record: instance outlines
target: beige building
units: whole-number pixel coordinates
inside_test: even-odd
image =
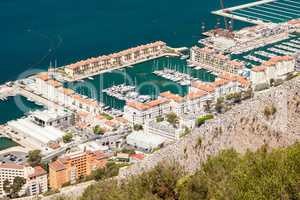
[[[59,158],[55,161],[49,164],[49,185],[52,190],[57,190],[61,188],[64,184],[71,183],[75,183],[79,179],[83,177],[91,175],[92,171],[98,168],[102,168],[106,166],[108,155],[99,151],[94,152],[88,151],[80,151],[78,152],[71,153]]]
[[[212,70],[216,72],[221,73],[227,72],[235,74],[240,70],[244,68],[243,64],[237,61],[232,60],[226,55],[222,53],[211,48],[206,47],[202,48],[195,46],[191,48],[191,51],[190,62],[194,65],[202,67],[206,69]]]
[[[270,86],[271,82],[275,82],[279,80],[283,80],[287,78],[288,75],[293,73],[295,70],[296,62],[295,58],[294,58],[290,56],[279,56],[271,58],[269,61],[264,62],[261,66],[253,67],[251,71],[250,78],[252,85],[253,89],[258,89],[268,87]]]
[[[4,164],[0,164],[0,197],[2,197],[6,195],[4,190],[3,189],[3,184],[5,180],[7,180],[11,183],[13,183],[14,178],[17,177],[21,177],[25,179],[26,181],[25,185],[23,187],[20,192],[20,195],[37,195],[46,192],[48,189],[48,184],[47,173],[41,166],[33,167],[35,168],[25,165],[10,163],[6,163]]]
[[[159,99],[151,101],[147,103],[142,103],[135,101],[127,101],[125,106],[124,109],[124,118],[128,120],[130,122],[134,124],[143,124],[147,121],[154,119],[159,116],[172,112],[172,108],[168,99],[163,98],[159,98]]]
[[[72,89],[64,88],[62,84],[58,81],[54,80],[49,77],[48,73],[42,73],[38,75],[37,75],[35,79],[37,88],[37,93],[51,101],[75,111],[88,112],[95,115],[99,114],[101,111],[101,107],[100,103],[93,99],[85,97],[81,95],[75,93]]]
[[[139,46],[106,56],[101,56],[96,58],[92,58],[74,63],[69,65],[64,68],[65,72],[69,77],[74,78],[77,76],[90,74],[122,66],[123,65],[134,64],[145,59],[148,59],[160,55],[166,47],[166,43],[161,41],[157,41],[152,43],[144,45]]]

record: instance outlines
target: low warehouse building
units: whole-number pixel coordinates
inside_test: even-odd
[[[166,139],[158,135],[144,133],[141,131],[139,132],[134,132],[127,136],[126,140],[127,144],[141,150],[146,151],[150,151],[156,148],[162,147],[163,145],[166,141]]]

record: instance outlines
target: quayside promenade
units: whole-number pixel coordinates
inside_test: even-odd
[[[168,47],[165,42],[160,41],[155,42],[144,45],[142,45],[132,48],[115,53],[108,55],[90,58],[86,60],[79,61],[75,63],[67,65],[57,69],[56,73],[60,74],[63,80],[70,82],[84,79],[103,73],[114,70],[132,66],[141,63],[151,60],[166,56],[179,56],[181,51],[185,50],[187,48],[172,48]]]

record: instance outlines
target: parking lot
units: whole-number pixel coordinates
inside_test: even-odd
[[[11,151],[13,152],[9,152],[1,154],[0,155],[0,159],[1,163],[11,163],[22,164],[26,162],[27,158],[27,154],[23,152],[19,151]]]

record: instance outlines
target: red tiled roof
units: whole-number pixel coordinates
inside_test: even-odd
[[[213,86],[218,87],[225,85],[229,83],[229,81],[225,79],[219,79],[215,80],[212,84]]]
[[[128,101],[127,100],[126,105],[135,109],[143,111],[149,109],[149,106],[145,104],[139,102],[133,101]]]
[[[30,177],[38,177],[44,175],[48,174],[47,173],[41,166],[36,166],[34,169],[34,173],[29,176]]]
[[[206,92],[211,93],[215,91],[215,87],[211,85],[203,83],[199,81],[195,81],[197,82],[192,82],[192,87],[194,87],[201,90]]]
[[[65,167],[63,163],[61,161],[57,160],[49,164],[49,168],[51,168],[56,171],[60,171],[65,169]]]
[[[153,100],[147,103],[147,104],[150,108],[155,107],[162,104],[169,102],[169,100],[161,98],[162,99],[159,99]]]
[[[258,67],[253,67],[251,70],[255,72],[263,72],[267,69],[266,68],[265,66],[256,66]]]
[[[101,151],[97,151],[93,153],[95,154],[97,160],[100,160],[109,158],[109,156],[105,153],[104,153]]]
[[[188,99],[192,100],[195,99],[202,97],[207,95],[207,93],[203,91],[199,91],[195,92],[191,92],[187,95]]]
[[[160,92],[160,96],[177,102],[181,102],[185,99],[184,98],[178,95],[176,95],[172,93],[169,91],[161,93]]]
[[[143,160],[145,156],[143,155],[145,154],[133,154],[131,155],[130,156],[130,157],[135,159],[142,160]]]
[[[24,167],[24,165],[17,164],[13,163],[3,163],[5,164],[0,164],[0,168],[15,169],[23,169]]]

